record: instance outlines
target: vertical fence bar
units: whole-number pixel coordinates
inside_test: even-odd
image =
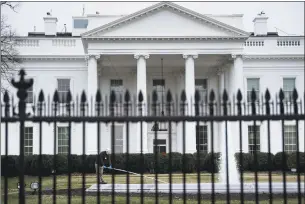
[[[157,133],[158,129],[159,129],[157,125],[158,125],[157,121],[154,121],[154,149],[155,169],[154,171],[155,175],[155,203],[157,204],[159,203],[158,192],[158,173],[157,173],[159,170],[158,159],[157,140],[158,136]],[[152,99],[153,115],[156,116],[157,116],[157,106],[158,96],[156,90],[154,90],[152,95]]]
[[[196,145],[197,155],[196,153],[197,163],[197,200],[198,204],[202,203],[201,202],[201,188],[200,190],[201,184],[201,176],[200,171],[201,173],[200,160],[200,156],[199,135],[199,120],[197,120],[196,123],[196,140],[198,140],[197,144]],[[198,90],[196,90],[195,93],[195,116],[199,116],[200,114],[200,108],[199,104],[200,100],[200,94]]]
[[[100,123],[101,122],[97,121],[97,165],[96,169],[98,173],[97,174],[97,182],[98,186],[97,191],[97,203],[100,203],[100,183],[101,173],[103,174],[104,172],[104,167],[102,167],[103,171],[102,173],[101,171],[100,173],[101,157],[102,156],[100,153]],[[100,112],[101,112],[100,108],[101,98],[101,94],[99,90],[97,90],[95,98],[95,109],[94,107],[95,112],[95,116],[100,116]],[[91,105],[92,106],[94,106],[93,102]]]
[[[172,195],[172,124],[170,120],[169,122],[169,155],[169,203],[172,204],[173,200]],[[171,90],[168,90],[166,99],[167,103],[167,115],[170,116],[171,116],[171,109],[172,99],[172,95],[170,91]]]
[[[270,121],[271,120],[267,119],[267,131],[268,149],[268,160],[269,168],[268,172],[269,190],[269,203],[272,204],[273,202],[272,184],[272,166],[271,153],[271,149],[270,126]],[[266,115],[270,115],[270,94],[268,89],[267,88],[265,95]]]
[[[83,121],[82,124],[82,160],[82,180],[82,204],[85,204],[86,200],[85,187],[86,180],[85,173],[85,168],[86,150],[86,128],[85,121]],[[81,116],[84,117],[86,116],[86,102],[87,100],[86,95],[84,90],[81,95],[81,101],[80,106]]]
[[[284,204],[287,204],[287,200],[286,183],[286,167],[287,165],[286,160],[285,143],[285,128],[284,121],[282,118],[281,122],[282,128],[282,152],[283,150],[282,157],[282,164],[283,178],[283,182]],[[284,109],[284,101],[283,103],[284,97],[285,99],[284,93],[282,89],[280,89],[279,96],[280,114],[283,115],[285,114]]]
[[[71,153],[71,148],[72,144],[71,141],[71,122],[69,119],[68,126],[68,145],[69,143],[68,150],[68,204],[71,204],[71,172],[72,168]],[[67,112],[68,117],[71,117],[71,104],[72,98],[70,90],[69,89],[67,96],[66,110]]]
[[[211,202],[214,203],[215,203],[215,162],[214,155],[215,157],[214,150],[214,122],[215,121],[211,120],[211,141],[212,161],[212,175],[211,179],[212,187],[212,197]],[[213,90],[211,90],[209,97],[210,102],[209,105],[209,112],[210,116],[214,116],[214,105],[215,95]]]
[[[255,172],[255,200],[257,204],[259,203],[258,185],[258,164],[257,151],[258,153],[257,144],[257,131],[256,120],[254,120],[254,131],[253,129],[254,137],[254,160],[255,166],[254,164]],[[256,104],[257,98],[256,93],[254,89],[252,89],[251,94],[251,103],[252,115],[256,115]]]
[[[4,164],[2,163],[1,165],[7,166],[8,164],[8,121],[6,121],[5,124],[5,155]],[[10,114],[9,107],[10,109],[9,97],[8,93],[6,90],[4,94],[5,112],[5,118],[7,118],[10,116],[9,112]],[[8,203],[8,178],[7,173],[9,172],[5,172],[4,177],[4,203]],[[13,107],[13,102],[12,105]],[[3,171],[2,172],[3,174]]]
[[[186,202],[186,169],[185,164],[186,164],[185,147],[185,127],[185,120],[183,120],[182,123],[182,136],[183,150],[182,161],[183,179],[183,203],[185,204]],[[186,105],[186,94],[185,90],[183,90],[181,96],[182,111],[182,115],[185,116],[186,110],[184,109],[186,109],[185,105]],[[187,105],[191,105],[192,104],[187,104]],[[190,110],[189,108],[188,110]]]
[[[127,119],[126,124],[126,152],[127,150],[126,159],[126,170],[128,170],[129,164],[129,122]],[[125,114],[128,118],[129,114],[129,109],[130,95],[128,90],[126,90],[124,98],[125,106]],[[129,186],[130,180],[129,173],[127,173],[126,182],[127,186],[126,197],[126,203],[128,204],[130,203],[129,190]]]
[[[39,194],[38,199],[38,203],[41,204],[42,202],[42,168],[42,120],[39,120],[39,182],[38,180],[39,185],[38,194]],[[38,101],[38,114],[41,118],[42,115],[42,112],[44,100],[44,95],[42,89],[39,94]]]
[[[111,125],[111,151],[112,149],[111,159],[114,163],[115,161],[115,137],[115,127],[114,118],[113,120],[112,118]],[[110,116],[113,118],[115,113],[114,107],[116,99],[116,96],[114,91],[111,91],[110,100]],[[114,189],[115,181],[115,175],[113,170],[112,172],[112,204],[115,204],[115,193]]]
[[[57,150],[56,152],[57,142],[57,122],[55,118],[54,125],[54,138],[53,155],[53,204],[56,204],[56,193],[57,195],[56,188],[56,173],[57,175],[56,168],[56,156]],[[58,91],[56,90],[53,97],[54,112],[54,116],[56,119],[57,115],[58,102],[59,100]]]
[[[299,141],[299,120],[297,119],[295,120],[296,124],[296,144],[297,148],[296,151],[297,170],[297,174],[298,192],[298,203],[301,203],[302,199],[301,192],[301,187],[300,170],[301,172],[300,163],[300,158]],[[298,115],[298,103],[297,105],[298,94],[296,89],[294,89],[293,92],[292,96],[293,102],[293,113],[296,115]],[[304,147],[305,149],[305,146]]]
[[[141,120],[140,125],[140,146],[141,150],[140,154],[141,172],[141,193],[140,200],[141,198],[141,203],[144,203],[144,193],[143,189],[144,177],[143,178],[144,170],[144,163],[143,146],[143,123]],[[142,92],[140,90],[138,97],[139,106],[138,107],[139,116],[140,118],[143,114],[143,106],[142,108],[143,98],[144,100]],[[135,99],[135,103],[136,105],[136,101]],[[147,103],[147,100],[146,101]]]
[[[244,174],[243,167],[244,169],[243,162],[243,145],[242,128],[242,120],[238,120],[239,124],[239,129],[240,151],[239,159],[240,173],[240,187],[241,189],[240,200],[242,204],[244,201]],[[242,98],[242,94],[240,90],[241,89],[238,89],[237,96],[237,114],[238,116],[242,116],[242,109],[241,104]]]
[[[225,144],[226,160],[226,192],[227,203],[230,203],[230,192],[229,179],[229,175],[228,168],[229,170],[228,157],[228,126],[228,122],[229,121],[225,120],[225,140],[226,146]],[[226,89],[225,89],[223,93],[223,98],[222,96],[223,102],[223,115],[226,116],[228,115],[228,107],[227,109],[228,101],[228,97]],[[222,159],[224,159],[223,156],[222,154]]]

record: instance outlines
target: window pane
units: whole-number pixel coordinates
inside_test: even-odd
[[[247,79],[247,89],[248,91],[252,91],[252,89],[257,90],[255,91],[259,90],[259,79],[257,78],[249,78],[251,79]]]
[[[88,24],[88,20],[86,19],[74,19],[74,28],[87,28]]]
[[[248,140],[249,148],[249,152],[252,153],[256,150],[256,151],[260,151],[260,126],[248,126]],[[256,149],[255,146],[255,136],[256,138]]]
[[[283,81],[283,90],[286,91],[293,91],[293,90],[295,87],[295,79],[293,78],[284,78]]]

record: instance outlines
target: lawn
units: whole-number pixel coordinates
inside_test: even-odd
[[[9,203],[17,203],[18,199],[18,191],[17,187],[18,179],[17,177],[13,178],[9,178],[8,181]],[[56,185],[56,189],[67,189],[68,183],[68,175],[61,175],[57,176]],[[80,189],[82,186],[82,174],[73,174],[71,183],[73,189]],[[52,189],[53,185],[53,177],[51,176],[49,177],[43,177],[42,184],[42,190],[48,190]],[[86,177],[86,188],[90,187],[92,184],[96,184],[96,175],[92,174],[88,174]],[[31,191],[30,186],[31,182],[38,181],[38,177],[25,176],[26,191]],[[172,174],[172,183],[183,183],[183,174]],[[186,183],[197,183],[197,174],[186,174]],[[136,175],[130,175],[130,184],[140,184],[141,182],[140,177]],[[207,173],[201,173],[201,182],[211,182],[211,174]],[[126,175],[115,175],[115,183],[126,183]],[[272,173],[272,180],[275,182],[281,182],[283,179],[282,174],[278,173]],[[254,182],[254,173],[245,173],[244,178],[245,182]],[[37,195],[26,196],[27,203],[38,203]],[[268,173],[259,173],[259,181],[264,182],[268,182]],[[67,196],[63,195],[57,195],[57,200],[59,204],[63,203],[67,203]],[[146,174],[143,176],[150,177],[144,179],[144,183],[152,183],[155,181],[151,178],[154,178],[154,174]],[[159,174],[157,178],[165,182],[169,181],[169,174]],[[297,175],[290,174],[286,177],[288,182],[297,182]],[[52,196],[48,195],[43,195],[43,203],[52,203]],[[116,195],[116,203],[126,203],[126,197]],[[96,196],[86,196],[87,203],[96,203]],[[103,195],[101,198],[104,203],[111,203],[111,196]],[[72,196],[72,203],[81,203],[81,196]],[[131,197],[131,203],[140,203],[140,198],[135,195]],[[145,203],[155,203],[154,197],[145,197]],[[105,175],[105,180],[110,184],[113,176],[109,175]],[[160,197],[160,203],[169,203],[167,197]],[[196,199],[190,198],[187,203],[197,203]],[[297,199],[289,199],[288,203],[297,203]],[[183,199],[179,199],[175,199],[175,203],[182,203]],[[278,199],[273,201],[276,203],[283,203],[283,201]],[[4,178],[2,176],[2,195],[3,193]],[[210,200],[203,200],[202,203],[210,203]],[[225,203],[224,197],[223,199],[216,203]],[[301,176],[301,181],[304,182],[304,173]],[[263,200],[259,203],[268,203],[268,200]],[[232,201],[232,203],[240,203],[240,201]],[[248,203],[254,203],[254,201],[249,201]],[[217,179],[217,174],[215,174],[215,178]]]

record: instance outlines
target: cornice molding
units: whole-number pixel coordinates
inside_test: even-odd
[[[130,41],[134,40],[134,41],[138,40],[147,41],[153,41],[158,40],[162,41],[166,40],[173,41],[178,41],[185,40],[189,41],[200,40],[204,41],[219,40],[223,41],[224,40],[241,40],[245,41],[249,37],[237,36],[92,36],[94,37],[88,36],[84,36],[83,39],[93,40],[110,41]]]
[[[31,61],[44,60],[71,60],[69,61],[76,60],[83,60],[87,59],[85,57],[87,56],[83,55],[20,55],[16,57],[18,58],[18,59]]]
[[[294,55],[245,55],[244,58],[246,60],[300,60],[304,59],[304,55],[301,55],[298,54]]]

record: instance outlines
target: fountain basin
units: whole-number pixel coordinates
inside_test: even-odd
[[[227,187],[225,183],[214,183],[214,192],[220,194],[227,194]],[[286,193],[298,193],[298,182],[286,182]],[[186,193],[191,194],[198,193],[198,185],[195,183],[187,183],[185,185]],[[284,189],[283,187],[283,183],[279,182],[272,182],[272,193],[282,194]],[[262,194],[269,193],[269,182],[259,182],[258,185],[258,193]],[[212,183],[200,183],[200,192],[204,194],[204,193],[208,193],[208,194],[212,193]],[[255,183],[243,183],[243,193],[255,193]],[[143,193],[152,193],[156,192],[156,184],[143,184]],[[114,184],[114,191],[117,193],[123,193],[127,192],[127,184]],[[141,193],[141,184],[129,184],[129,193]],[[158,193],[170,193],[170,184],[158,184]],[[174,183],[176,184],[172,184],[172,193],[183,193],[184,188],[183,184],[178,184]],[[240,184],[229,184],[230,193],[242,193]],[[100,184],[100,192],[112,192],[112,184]],[[88,192],[98,192],[97,184],[95,184],[86,190]],[[304,193],[304,183],[301,183],[301,192]]]

